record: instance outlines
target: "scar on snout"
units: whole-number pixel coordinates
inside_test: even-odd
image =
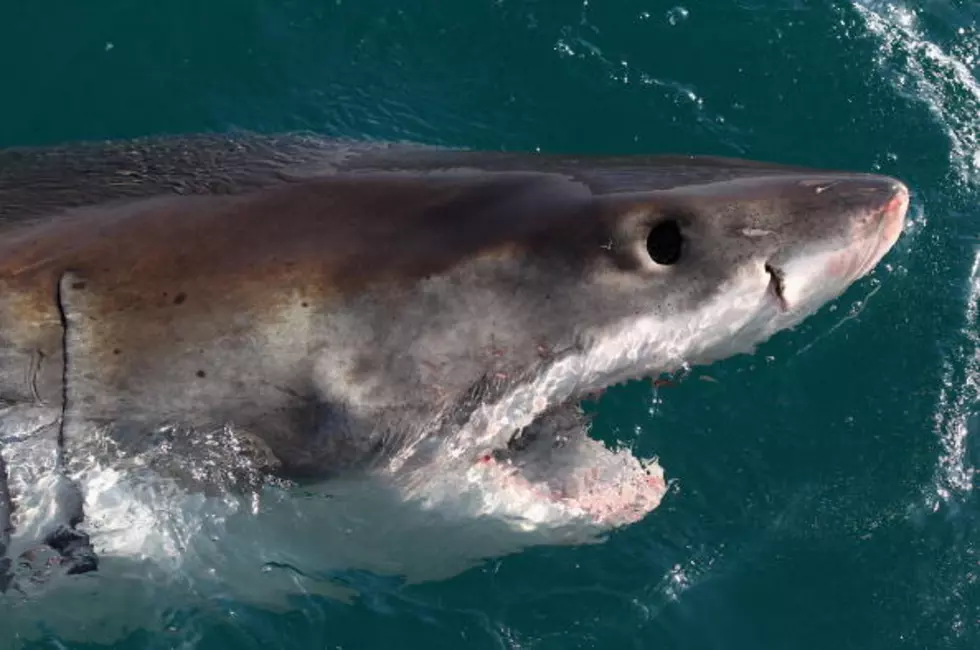
[[[203,370],[197,370],[195,375],[199,378],[203,378],[206,377],[206,372]]]
[[[800,185],[807,187],[813,187],[816,194],[819,194],[838,184],[838,181],[833,181],[829,182],[818,180],[806,180],[800,181]]]

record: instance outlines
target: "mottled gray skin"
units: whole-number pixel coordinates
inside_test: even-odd
[[[418,442],[452,437],[481,406],[495,403],[565,362],[580,359],[589,376],[569,377],[532,415],[572,405],[583,393],[629,378],[674,370],[678,362],[704,363],[736,353],[797,322],[874,265],[899,235],[908,195],[899,182],[879,176],[816,171],[737,160],[691,157],[582,157],[452,151],[418,146],[336,142],[305,135],[191,137],[0,151],[0,402],[0,442],[21,408],[50,408],[50,424],[35,435],[56,435],[66,463],[82,454],[104,453],[106,442],[131,453],[159,443],[150,433],[160,426],[176,426],[191,443],[197,431],[234,426],[244,454],[274,475],[319,479],[380,466],[404,454],[410,467],[424,459],[425,445],[406,455]],[[757,302],[776,315],[668,357],[650,341],[639,359],[593,359],[595,349],[643,318],[695,322],[737,285],[742,296],[758,282]],[[846,249],[865,238],[874,243],[824,294],[775,309],[769,271],[802,256]],[[675,219],[683,234],[683,253],[677,264],[657,265],[645,246],[653,225]],[[0,477],[0,532],[8,527],[10,506]],[[63,517],[69,530],[81,519],[75,504]],[[507,431],[492,444],[503,448],[518,431]],[[168,469],[180,473],[179,452]]]

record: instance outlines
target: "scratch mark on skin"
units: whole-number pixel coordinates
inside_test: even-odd
[[[40,396],[37,384],[37,378],[43,359],[44,355],[41,350],[35,349],[32,356],[30,365],[28,369],[28,381],[31,391],[33,399],[36,404],[43,405],[44,403]]]
[[[265,381],[266,384],[283,393],[298,400],[306,402],[311,402],[316,401],[314,397],[302,394],[287,386],[278,384],[273,382]]]

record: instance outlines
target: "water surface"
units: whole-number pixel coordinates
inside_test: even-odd
[[[710,153],[894,174],[914,190],[910,229],[877,271],[797,330],[778,336],[753,354],[705,369],[714,382],[693,378],[665,389],[641,381],[610,391],[597,403],[597,435],[658,455],[674,485],[659,511],[597,545],[537,548],[490,561],[442,581],[411,585],[361,572],[344,576],[357,598],[297,596],[284,606],[260,607],[222,596],[191,603],[168,597],[147,577],[140,599],[127,604],[134,614],[131,629],[110,633],[87,609],[114,596],[95,580],[60,606],[85,623],[69,635],[45,626],[50,612],[18,609],[17,639],[0,622],[0,647],[22,648],[795,648],[980,648],[980,511],[976,498],[980,414],[980,4],[966,0],[798,2],[716,0],[678,4],[638,0],[474,0],[466,3],[284,0],[235,0],[83,3],[5,0],[0,6],[0,146],[197,131],[310,129],[336,136],[410,140],[491,149],[631,153]],[[155,623],[143,630],[137,610]]]

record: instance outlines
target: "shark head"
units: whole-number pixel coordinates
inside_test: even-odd
[[[473,462],[495,487],[523,494],[520,508],[528,513],[527,503],[548,504],[602,525],[636,521],[659,503],[666,489],[661,467],[636,458],[627,450],[610,450],[586,435],[586,422],[574,406],[583,396],[619,383],[748,353],[779,331],[794,327],[871,271],[896,242],[903,229],[909,201],[908,189],[896,179],[874,175],[776,169],[743,171],[660,189],[593,194],[574,209],[562,208],[563,219],[541,219],[546,226],[488,257],[479,268],[484,277],[506,278],[507,291],[491,290],[481,309],[485,323],[507,322],[494,333],[498,340],[527,352],[533,340],[553,354],[501,383],[495,398],[483,398],[450,442],[454,453]],[[546,215],[552,204],[550,199],[529,202]],[[479,284],[470,287],[479,296]]]
[[[876,175],[789,174],[735,179],[644,194],[608,197],[604,202],[612,218],[603,223],[610,236],[605,255],[594,259],[591,274],[593,300],[620,316],[590,331],[597,357],[609,357],[604,371],[613,375],[623,372],[631,376],[668,369],[671,363],[702,364],[749,351],[779,331],[791,328],[845,291],[855,281],[869,272],[893,245],[902,231],[909,200],[907,188],[898,181]],[[612,347],[632,356],[629,360],[617,359]]]

